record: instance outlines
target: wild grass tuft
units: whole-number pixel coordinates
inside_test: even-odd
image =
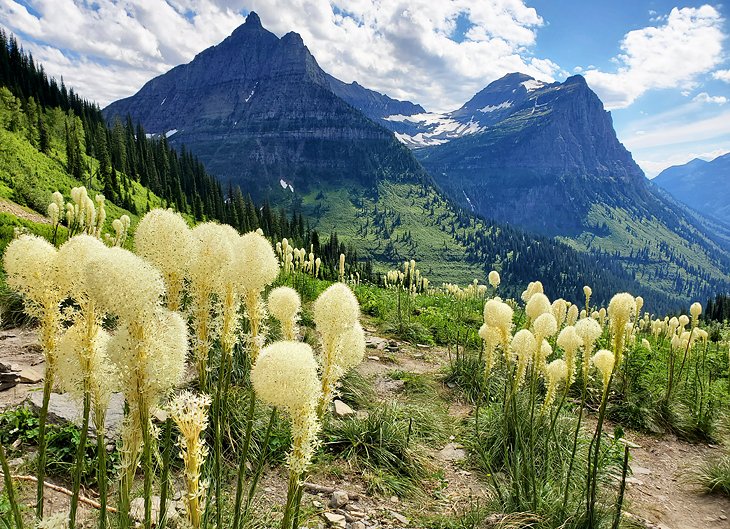
[[[702,463],[690,475],[690,480],[699,485],[709,493],[716,493],[730,496],[730,454],[725,455]]]
[[[324,428],[324,446],[325,450],[352,463],[363,472],[373,491],[400,494],[410,494],[420,489],[420,481],[428,475],[428,461],[425,451],[419,441],[429,435],[417,421],[410,421],[401,407],[393,403],[381,405],[373,409],[366,416],[331,420]]]

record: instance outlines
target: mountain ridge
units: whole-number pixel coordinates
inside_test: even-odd
[[[428,237],[446,246],[457,242],[460,254],[471,271],[494,266],[496,254],[472,247],[478,239],[470,232],[477,221],[458,220],[461,228],[442,224],[461,219],[463,212],[433,212],[432,200],[417,201],[415,196],[429,196],[434,185],[448,194],[453,202],[484,217],[539,231],[593,256],[601,264],[614,254],[622,257],[629,279],[634,275],[659,282],[658,290],[669,296],[703,296],[723,280],[720,266],[728,256],[710,240],[698,239],[705,252],[690,259],[685,252],[667,267],[660,264],[671,253],[663,247],[683,247],[681,232],[695,234],[689,219],[673,219],[671,228],[656,220],[662,252],[643,252],[652,236],[632,219],[637,211],[648,219],[653,216],[632,203],[655,199],[648,188],[637,187],[631,182],[645,178],[627,150],[616,140],[611,118],[580,75],[559,83],[543,83],[523,74],[512,74],[485,87],[446,120],[424,112],[417,118],[393,121],[391,111],[420,112],[424,107],[396,100],[355,83],[344,84],[323,71],[298,35],[290,33],[280,38],[264,29],[254,16],[221,43],[206,50],[190,62],[150,81],[134,96],[112,104],[103,111],[109,120],[130,111],[155,133],[168,135],[171,145],[187,145],[220,179],[243,185],[254,197],[303,211],[319,226],[346,231],[368,256],[395,264],[403,258],[435,261],[442,252]],[[431,145],[410,151],[405,145],[404,134],[381,127],[386,120],[417,131],[422,117],[432,129],[413,133],[432,140]],[[529,213],[545,225],[525,224],[486,207],[496,203],[503,212]],[[621,200],[596,201],[596,176],[611,184],[603,189]],[[435,278],[455,280],[455,266],[445,266]],[[479,202],[495,190],[503,192],[502,199]],[[426,210],[405,216],[413,203],[421,203]],[[624,236],[619,250],[605,234]],[[392,197],[382,211],[376,206],[384,196]],[[503,172],[496,183],[481,177]],[[412,234],[427,224],[428,228],[419,238]],[[581,185],[566,190],[568,179]],[[428,214],[436,216],[441,222],[425,221]],[[452,155],[447,167],[438,164]],[[484,230],[491,224],[479,222]]]
[[[654,184],[664,189],[678,201],[683,203],[705,215],[715,218],[725,223],[730,222],[730,152],[708,161],[696,158],[685,164],[673,166],[664,170],[652,180]]]

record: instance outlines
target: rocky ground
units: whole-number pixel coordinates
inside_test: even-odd
[[[447,444],[429,453],[437,477],[425,483],[426,493],[415,499],[403,500],[396,497],[375,497],[367,494],[364,480],[343,461],[337,471],[311,475],[303,502],[303,510],[315,526],[361,529],[417,527],[415,519],[423,515],[456,513],[488,497],[488,489],[465,464],[465,454],[456,429]],[[717,453],[717,447],[685,443],[672,436],[655,436],[627,431],[627,438],[638,446],[632,450],[632,475],[628,480],[626,509],[631,517],[652,529],[711,529],[730,528],[730,498],[704,494],[686,479],[687,472],[698,462]],[[403,381],[393,379],[387,374],[396,369],[412,373],[437,374],[448,360],[448,353],[441,348],[412,345],[381,338],[368,329],[367,358],[357,370],[372,381],[380,400],[395,399],[403,389]],[[43,363],[34,332],[23,329],[0,331],[0,364],[6,367],[2,380],[4,388],[0,393],[0,405],[4,408],[37,399],[42,385]],[[263,477],[259,508],[265,511],[282,502],[286,492],[286,477],[283,469],[273,469]],[[58,396],[53,399],[52,413],[60,420],[78,417],[73,403]],[[68,497],[62,492],[49,490],[48,512],[62,512],[68,508]],[[449,415],[465,418],[471,411],[471,406],[454,398],[449,400]],[[21,496],[29,500],[33,497],[35,482],[20,481]],[[121,403],[116,401],[109,425],[113,432],[120,418]],[[23,460],[11,462],[18,474],[22,474]],[[90,519],[92,506],[82,505],[84,516]],[[338,409],[340,413],[356,413],[345,406]],[[49,480],[62,487],[69,485],[61,480]],[[84,491],[93,500],[94,491]],[[437,390],[448,392],[446,387]]]

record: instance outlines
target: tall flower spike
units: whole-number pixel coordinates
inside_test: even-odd
[[[575,323],[575,328],[576,332],[583,342],[584,351],[582,369],[584,384],[587,384],[589,372],[590,361],[595,345],[596,340],[602,335],[603,330],[599,324],[593,318],[584,318]]]
[[[562,359],[556,359],[549,363],[546,368],[546,377],[548,382],[546,396],[542,408],[541,413],[551,406],[554,400],[559,384],[566,380],[569,370],[566,362]]]
[[[521,385],[524,379],[527,368],[537,348],[537,342],[532,332],[526,329],[521,329],[513,336],[511,343],[511,349],[517,356],[517,370],[515,378],[515,382],[517,386]]]
[[[485,378],[489,376],[494,365],[494,353],[497,346],[500,342],[502,336],[501,332],[498,328],[483,324],[479,330],[479,335],[482,339],[484,343],[485,376]]]
[[[311,460],[316,443],[316,437],[319,427],[315,411],[320,395],[320,382],[317,377],[317,365],[310,346],[300,342],[281,341],[263,348],[259,359],[251,370],[251,381],[258,397],[269,405],[283,409],[291,416],[292,424],[293,446],[288,461],[292,473],[298,476],[305,471]]]
[[[209,222],[197,225],[192,231],[192,253],[189,266],[189,278],[190,310],[193,334],[193,354],[195,359],[198,378],[202,387],[207,388],[207,369],[209,352],[217,330],[214,318],[214,295],[223,293],[226,278],[224,271],[228,270],[234,254],[229,235],[229,230],[216,223]]]
[[[145,260],[126,250],[118,247],[106,249],[89,260],[86,269],[86,279],[89,296],[102,311],[119,316],[127,321],[141,321],[149,317],[155,312],[164,293],[164,283],[160,272]]]
[[[608,387],[615,363],[615,357],[612,352],[604,349],[605,350],[599,350],[592,358],[593,363],[602,375],[603,387],[604,394],[608,389]]]
[[[269,311],[280,323],[282,327],[282,334],[285,340],[290,341],[294,341],[297,333],[297,322],[299,318],[299,312],[301,308],[301,300],[297,291],[289,287],[283,286],[273,289],[268,296],[267,303]]]
[[[525,306],[525,311],[530,321],[533,322],[541,315],[545,313],[552,313],[552,307],[548,297],[543,294],[544,293],[537,292],[530,297]]]
[[[488,275],[488,281],[491,286],[496,289],[500,284],[501,279],[499,274],[496,270],[492,270]]]
[[[631,294],[625,293],[620,293],[613,296],[609,304],[607,311],[613,338],[613,348],[616,355],[616,365],[620,367],[623,354],[623,350],[625,342],[625,329],[626,325],[630,320],[636,309],[636,303],[635,299]]]
[[[91,349],[87,348],[85,343],[86,331],[83,324],[77,323],[67,329],[58,341],[58,383],[63,391],[72,395],[77,399],[81,400],[85,391],[90,391],[94,413],[106,411],[112,393],[118,387],[115,368],[111,363],[107,355],[107,348],[110,338],[109,334],[102,329],[97,329],[92,340]]]
[[[561,330],[556,341],[557,345],[562,348],[565,354],[564,357],[568,372],[568,387],[571,385],[575,377],[575,362],[578,349],[583,345],[583,341],[576,331],[575,327],[571,326],[567,326]]]
[[[263,327],[266,315],[266,310],[261,298],[261,293],[267,285],[271,284],[279,274],[279,264],[272,246],[265,237],[257,232],[251,232],[240,237],[236,246],[236,254],[239,259],[238,266],[238,280],[243,292],[243,298],[250,329],[249,334],[249,351],[251,362],[255,363],[265,339],[265,333]]]
[[[179,310],[184,283],[190,264],[193,241],[191,231],[186,222],[180,214],[171,210],[153,209],[140,220],[135,231],[134,242],[136,253],[149,261],[159,269],[164,279],[167,293],[166,298],[167,307],[171,310]]]
[[[188,519],[193,529],[199,529],[201,522],[201,507],[205,502],[206,484],[200,481],[202,464],[204,464],[208,451],[205,441],[201,436],[205,431],[208,425],[208,408],[211,402],[210,396],[204,395],[196,395],[186,390],[173,399],[168,406],[171,417],[180,431],[180,441],[181,457],[184,461],[185,469],[186,494],[184,498]]]

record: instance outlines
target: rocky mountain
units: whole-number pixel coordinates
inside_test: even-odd
[[[610,253],[636,274],[671,287],[673,282],[708,273],[718,280],[726,280],[730,269],[730,245],[726,237],[652,185],[616,136],[610,114],[582,76],[572,76],[562,83],[541,83],[521,74],[511,74],[491,84],[449,118],[464,124],[472,124],[476,130],[417,148],[414,152],[442,189],[463,206],[484,217],[562,239],[582,250]]]
[[[346,181],[369,182],[387,173],[417,180],[428,177],[410,154],[387,130],[377,125],[334,93],[330,86],[335,82],[322,71],[298,34],[291,32],[280,38],[263,28],[257,13],[251,13],[243,24],[221,43],[198,54],[190,63],[179,66],[150,81],[134,96],[113,103],[103,110],[109,120],[128,115],[142,123],[148,133],[167,135],[170,145],[186,145],[203,161],[207,169],[225,182],[232,182],[246,188],[256,200],[280,201],[282,196],[295,190],[305,192],[329,184],[342,184]]]
[[[653,181],[658,186],[670,193],[675,199],[689,206],[703,214],[711,216],[727,223],[730,222],[730,152],[709,161],[695,159],[683,165],[669,167],[660,173]]]
[[[628,153],[616,139],[608,113],[580,76],[550,85],[516,73],[494,82],[453,113],[435,115],[408,101],[399,101],[354,83],[346,84],[324,73],[296,32],[279,37],[263,28],[259,17],[254,13],[223,42],[200,53],[193,60],[149,81],[136,95],[113,103],[103,111],[109,121],[130,115],[151,133],[166,137],[169,144],[189,148],[221,181],[236,183],[255,198],[303,212],[314,227],[325,233],[336,231],[354,244],[362,256],[373,258],[383,266],[411,258],[423,263],[432,280],[467,281],[494,266],[513,271],[514,281],[545,280],[548,290],[559,284],[577,293],[586,282],[636,290],[633,279],[643,280],[644,295],[668,306],[689,296],[705,297],[727,278],[730,260],[726,251],[679,213],[672,213],[670,201],[655,194]],[[563,239],[537,238],[472,217],[466,211]],[[616,256],[622,258],[623,269],[616,269]],[[590,257],[582,257],[575,250],[589,251]],[[414,155],[430,170],[438,186]]]
[[[386,117],[398,114],[412,115],[426,112],[421,106],[408,101],[396,100],[384,94],[366,88],[355,82],[347,84],[330,75],[326,74],[329,85],[334,94],[375,121],[388,125]]]

